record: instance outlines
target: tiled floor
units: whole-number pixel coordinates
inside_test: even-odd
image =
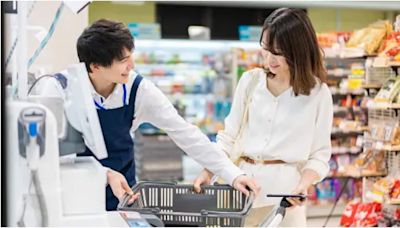
[[[189,157],[184,155],[183,159],[183,163],[184,183],[192,183],[199,173],[201,172],[202,168],[199,164]],[[311,218],[308,218],[307,223],[308,227],[321,227],[325,224],[326,218],[327,217],[315,217]],[[336,216],[331,218],[330,219],[327,225],[327,227],[335,227],[339,226],[340,217]],[[311,210],[322,210],[318,208],[313,208],[308,212],[311,212]],[[328,208],[323,208],[326,209]]]

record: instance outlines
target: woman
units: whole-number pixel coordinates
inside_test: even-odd
[[[235,94],[231,111],[225,120],[225,129],[217,134],[217,145],[233,159],[240,157],[239,165],[248,175],[253,176],[261,184],[262,188],[246,221],[245,226],[257,226],[279,200],[267,198],[266,194],[307,194],[308,188],[325,177],[329,170],[328,162],[331,155],[331,147],[330,136],[333,114],[332,96],[328,87],[324,82],[326,74],[323,65],[322,53],[318,45],[315,32],[309,19],[304,11],[297,9],[282,8],[276,10],[265,19],[260,40],[262,51],[264,69],[255,69],[244,73],[238,84]],[[306,226],[306,219],[305,208],[299,200],[293,198],[289,201],[295,206],[288,209],[281,226]],[[195,181],[195,185],[198,190],[201,184],[208,184],[213,174],[205,169]],[[234,147],[240,148],[239,154],[232,154]]]

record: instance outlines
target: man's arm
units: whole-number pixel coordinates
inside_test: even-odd
[[[185,121],[177,112],[166,96],[152,83],[145,79],[141,84],[138,91],[138,96],[135,107],[136,117],[135,121],[137,125],[143,122],[148,122],[165,131],[176,144],[185,152],[200,164],[208,169],[212,172],[220,176],[232,186],[234,180],[239,176],[244,174],[244,172],[234,165],[227,156],[212,143],[210,141],[197,127]]]

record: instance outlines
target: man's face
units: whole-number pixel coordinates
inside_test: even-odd
[[[120,59],[114,59],[111,65],[112,66],[105,67],[101,66],[97,66],[95,70],[93,70],[93,76],[101,78],[107,82],[124,84],[128,82],[129,78],[129,73],[134,67],[134,61],[132,52],[125,48],[124,47],[123,54],[123,58],[119,60]]]

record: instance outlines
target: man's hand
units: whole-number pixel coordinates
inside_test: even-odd
[[[200,174],[194,181],[194,190],[198,193],[202,192],[201,191],[201,185],[206,185],[210,184],[213,173],[212,173],[206,169],[204,169]]]
[[[243,175],[239,175],[241,176],[236,177],[234,181],[233,182],[233,187],[243,193],[247,196],[249,196],[249,192],[248,188],[254,192],[256,196],[258,194],[261,188],[255,180],[256,179]]]
[[[139,196],[140,195],[139,193],[135,194],[133,192],[129,186],[124,176],[120,173],[111,169],[108,169],[107,174],[107,181],[110,186],[115,197],[116,197],[120,200],[121,200],[125,193],[126,193],[131,196],[128,202],[128,204],[132,204]]]

